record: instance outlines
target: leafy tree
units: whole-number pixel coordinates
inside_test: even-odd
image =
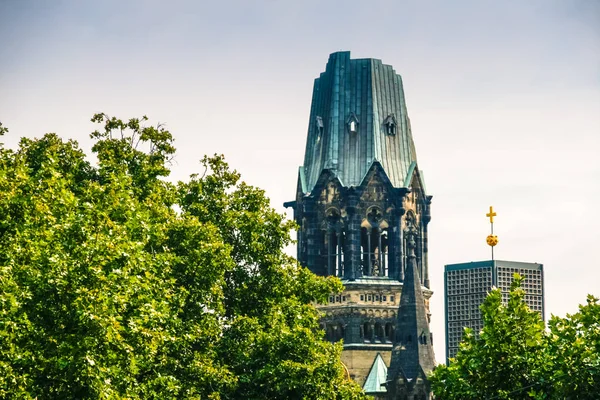
[[[561,318],[553,316],[549,322],[549,327],[547,355],[552,365],[548,388],[548,393],[552,394],[552,398],[563,399],[592,399],[597,398],[600,392],[600,306],[598,298],[588,295],[587,305],[580,305],[578,313]]]
[[[239,174],[229,169],[222,156],[203,159],[204,173],[174,185],[164,179],[169,173],[169,162],[175,152],[172,136],[163,126],[143,127],[146,118],[124,121],[98,113],[92,120],[104,126],[92,134],[98,165],[93,167],[74,141],[65,142],[52,133],[38,140],[22,139],[17,150],[0,149],[0,398],[15,399],[52,398],[197,398],[363,398],[359,387],[345,378],[339,358],[342,347],[325,342],[318,326],[318,314],[310,302],[324,302],[329,293],[342,290],[339,280],[316,277],[283,253],[292,225],[272,209],[263,192],[240,181]]]
[[[448,366],[440,365],[434,370],[431,380],[436,399],[448,400],[461,399],[595,399],[600,390],[600,306],[596,298],[588,296],[588,306],[580,306],[579,313],[562,318],[552,317],[549,324],[550,330],[546,330],[539,314],[528,309],[524,301],[525,292],[520,286],[523,278],[515,274],[507,304],[503,306],[500,289],[493,289],[481,305],[484,327],[478,335],[466,327],[464,337],[455,359],[451,359]]]

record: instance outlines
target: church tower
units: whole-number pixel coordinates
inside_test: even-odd
[[[431,196],[427,195],[422,173],[419,169],[405,102],[402,80],[392,67],[374,59],[351,59],[349,51],[331,54],[325,70],[314,83],[304,163],[299,169],[296,199],[284,205],[294,209],[294,217],[298,225],[298,260],[315,273],[324,276],[338,276],[345,284],[345,292],[331,295],[327,304],[318,305],[323,314],[322,325],[330,341],[344,340],[342,360],[355,380],[363,386],[371,370],[377,365],[381,376],[381,357],[388,367],[392,357],[392,347],[396,342],[398,321],[402,321],[401,295],[405,284],[420,295],[412,295],[420,302],[421,314],[428,324],[430,291],[428,262],[427,229],[430,218]],[[382,386],[371,394],[385,397],[386,386]]]

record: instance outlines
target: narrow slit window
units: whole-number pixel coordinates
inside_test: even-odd
[[[358,119],[354,113],[351,113],[347,120],[347,124],[348,130],[351,133],[357,133],[358,131],[358,125],[359,123]]]
[[[324,124],[322,118],[323,117],[318,116],[316,117],[316,121],[317,133],[320,138],[323,134],[324,128]]]

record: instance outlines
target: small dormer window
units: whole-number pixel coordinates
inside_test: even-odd
[[[395,125],[390,123],[390,124],[387,125],[387,134],[390,135],[395,135]]]
[[[348,131],[351,133],[357,133],[358,131],[358,123],[359,125],[358,119],[354,113],[351,113],[349,117],[348,118],[347,123]]]
[[[389,114],[384,121],[383,126],[384,124],[384,129],[386,134],[392,136],[396,134],[396,128],[397,124],[394,114]]]
[[[316,118],[316,122],[317,132],[319,137],[322,136],[324,128],[322,117],[318,116]]]

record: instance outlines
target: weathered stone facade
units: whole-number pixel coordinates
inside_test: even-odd
[[[429,320],[429,284],[427,232],[430,215],[431,197],[426,192],[422,174],[418,168],[401,80],[391,67],[373,59],[351,60],[348,51],[331,54],[326,70],[315,82],[304,165],[299,170],[296,200],[285,204],[294,209],[294,217],[298,225],[298,260],[318,275],[340,277],[345,285],[345,292],[331,295],[329,303],[318,306],[323,312],[322,326],[329,340],[344,342],[343,360],[353,378],[363,384],[377,354],[381,353],[384,362],[389,366],[393,344],[397,343],[400,303],[408,267],[415,267],[409,273],[421,289],[420,306]]]
[[[344,281],[345,291],[340,294],[332,294],[329,299],[329,303],[319,306],[323,314],[321,325],[326,333],[326,337],[332,341],[344,340],[344,351],[342,355],[342,360],[349,370],[351,375],[362,386],[377,353],[381,354],[387,365],[389,365],[392,347],[396,333],[396,324],[402,289],[402,284],[398,281],[379,279],[360,278],[354,281]],[[429,311],[429,298],[432,292],[424,288],[423,293],[425,297],[424,302],[425,308]]]

